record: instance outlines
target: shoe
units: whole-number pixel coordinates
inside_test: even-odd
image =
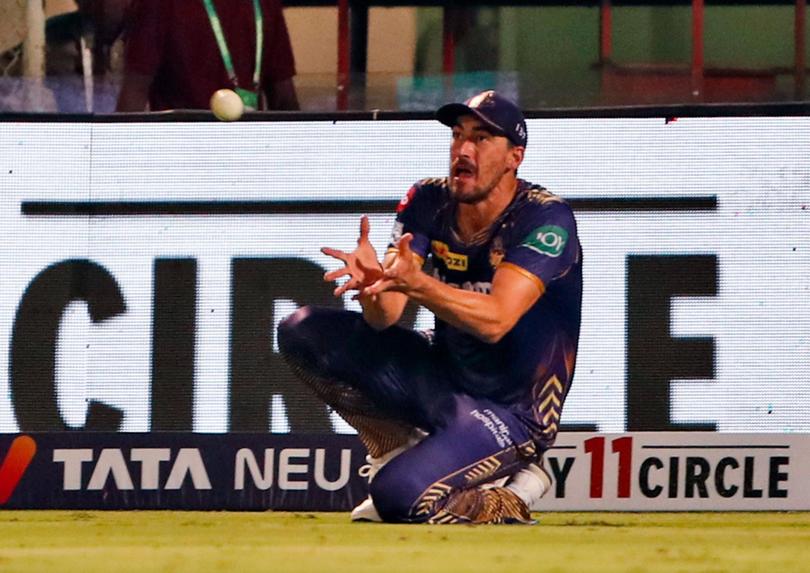
[[[376,508],[370,496],[368,496],[365,500],[355,507],[351,512],[351,521],[364,522],[381,522],[383,521]]]
[[[366,457],[366,464],[359,468],[358,473],[361,477],[365,477],[370,484],[374,477],[387,462],[406,450],[406,445],[391,451],[379,458],[374,458],[368,455]],[[351,511],[351,521],[370,522],[383,522],[377,510],[371,497],[367,496],[364,500]]]
[[[369,484],[379,471],[388,463],[397,456],[413,447],[423,440],[428,434],[418,429],[414,429],[411,438],[403,445],[390,451],[378,458],[374,458],[368,455],[366,457],[366,464],[360,467],[358,472],[361,477],[367,477]],[[372,498],[369,496],[351,511],[351,521],[360,521],[383,522],[375,506]]]
[[[505,487],[515,493],[519,498],[525,502],[529,509],[534,509],[535,504],[550,490],[552,481],[550,476],[546,470],[540,465],[533,463],[514,475]]]

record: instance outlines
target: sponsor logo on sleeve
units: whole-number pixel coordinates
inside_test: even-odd
[[[554,225],[544,225],[532,231],[524,240],[521,245],[542,254],[552,257],[558,257],[563,251],[568,240],[568,232],[561,227]]]

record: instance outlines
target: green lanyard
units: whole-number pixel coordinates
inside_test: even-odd
[[[212,0],[203,0],[227,73],[237,92],[242,98],[247,106],[254,109],[258,108],[258,93],[260,85],[260,81],[263,50],[263,16],[259,0],[253,0],[256,35],[256,46],[255,69],[253,77],[253,91],[241,89],[238,84],[238,79],[233,66],[232,58],[225,39],[220,20],[217,14]]]

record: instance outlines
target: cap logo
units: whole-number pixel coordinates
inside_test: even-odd
[[[490,91],[483,92],[473,97],[468,103],[468,107],[475,109],[486,103],[490,102],[494,96],[494,91],[490,90]]]

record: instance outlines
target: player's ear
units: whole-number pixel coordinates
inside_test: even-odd
[[[507,160],[509,169],[516,171],[522,162],[524,158],[525,148],[521,146],[510,145]]]

